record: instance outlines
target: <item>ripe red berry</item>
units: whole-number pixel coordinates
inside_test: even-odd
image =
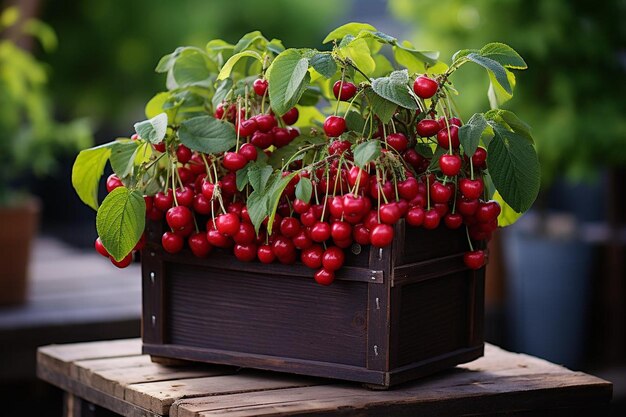
[[[342,249],[336,246],[332,246],[325,250],[322,256],[322,262],[323,268],[329,271],[335,271],[339,269],[343,266],[345,259],[345,255]]]
[[[428,99],[432,97],[436,94],[438,88],[438,84],[435,80],[423,75],[416,78],[414,82],[413,89],[417,96],[423,99]]]
[[[258,158],[258,153],[256,147],[249,143],[245,143],[247,144],[244,144],[239,148],[238,153],[244,157],[247,161],[254,161]]]
[[[97,252],[103,256],[108,258],[110,255],[103,245],[101,240],[99,236],[95,241],[95,248]]]
[[[403,157],[405,161],[415,169],[417,170],[421,164],[424,158],[418,153],[413,149],[408,149],[403,153]]]
[[[408,224],[412,226],[417,227],[422,225],[424,220],[425,214],[424,210],[420,207],[412,207],[408,212],[406,216],[406,220]]]
[[[400,209],[396,203],[387,203],[381,205],[379,209],[380,218],[381,222],[391,225],[397,223],[401,216],[401,212]]]
[[[163,234],[161,241],[164,250],[170,253],[174,254],[179,252],[182,250],[184,243],[183,237],[169,231],[168,231]]]
[[[485,223],[489,222],[495,219],[500,215],[501,209],[499,205],[496,201],[488,201],[490,202],[480,203],[477,210],[475,214],[476,219],[480,222]]]
[[[240,220],[236,214],[230,213],[226,213],[219,216],[215,219],[216,225],[217,230],[222,234],[228,236],[233,236],[238,233],[240,224]]]
[[[394,235],[394,231],[391,225],[384,224],[379,224],[374,226],[370,233],[370,241],[373,246],[381,248],[390,245],[393,240]]]
[[[439,125],[436,120],[428,119],[424,119],[417,123],[416,130],[419,136],[424,137],[429,137],[433,136],[439,132]]]
[[[404,152],[408,146],[408,140],[404,134],[400,133],[394,133],[387,136],[386,141],[387,145],[395,150],[400,153]]]
[[[193,203],[194,191],[188,186],[183,187],[185,188],[180,189],[180,188],[175,191],[176,202],[182,206],[191,207]]]
[[[192,156],[192,151],[184,145],[180,144],[177,149],[176,152],[177,157],[178,161],[182,164],[185,164],[190,161],[190,160]]]
[[[265,149],[273,145],[274,140],[274,136],[270,133],[266,133],[258,131],[253,134],[251,140],[250,138],[250,143],[258,148]]]
[[[325,121],[323,127],[325,134],[329,137],[338,137],[342,135],[346,129],[346,123],[344,118],[339,116],[328,116]]]
[[[210,244],[207,239],[206,233],[200,232],[194,232],[189,236],[188,240],[188,244],[194,256],[201,258],[205,257],[211,252],[212,248]]]
[[[292,238],[299,234],[301,229],[301,225],[297,218],[291,217],[286,217],[281,220],[280,226],[280,230],[281,234],[289,238]]]
[[[187,226],[193,222],[193,217],[191,212],[188,207],[184,206],[176,206],[169,209],[166,214],[166,220],[171,229],[175,231],[183,230]]]
[[[463,259],[466,266],[471,269],[476,270],[480,269],[484,265],[485,261],[485,253],[481,250],[477,250],[473,251],[469,251],[465,253]]]
[[[449,149],[450,145],[451,145],[453,149],[458,149],[460,145],[458,134],[458,127],[453,125],[449,129],[449,134],[447,128],[442,129],[437,132],[437,140],[440,147],[447,149]]]
[[[285,113],[282,117],[283,120],[286,125],[292,125],[296,123],[299,117],[299,112],[297,108],[293,107]]]
[[[257,256],[260,262],[267,264],[272,263],[276,258],[276,257],[270,245],[265,244],[258,246],[257,252]]]
[[[295,247],[293,242],[289,239],[283,236],[279,236],[273,241],[272,247],[274,254],[279,258],[287,258],[295,255]]]
[[[344,81],[338,80],[334,83],[333,88],[334,97],[342,101],[347,101],[354,97],[357,91],[356,85],[350,82]]]
[[[487,151],[483,148],[482,147],[478,147],[472,157],[472,163],[475,169],[476,168],[484,169],[486,166]]]
[[[236,244],[246,245],[254,242],[256,238],[256,235],[254,227],[251,223],[240,222],[239,229],[235,235],[233,235],[233,239]]]
[[[241,120],[236,124],[236,128],[238,132],[241,137],[247,137],[251,135],[257,131],[258,127],[257,123],[255,119],[249,119],[245,120]]]
[[[483,181],[479,179],[472,180],[468,178],[464,178],[459,181],[459,190],[463,196],[469,199],[478,199],[482,194],[484,188]]]
[[[314,224],[310,231],[310,236],[313,241],[318,242],[323,242],[327,240],[331,237],[331,227],[329,223],[320,221]]]
[[[115,259],[111,258],[110,259],[113,265],[114,265],[119,268],[125,268],[129,266],[131,264],[133,257],[132,253],[130,253],[120,261],[116,261]]]
[[[238,153],[232,152],[227,152],[224,154],[223,163],[224,167],[230,171],[235,172],[243,168],[249,161],[242,155]]]
[[[236,244],[234,247],[233,252],[236,258],[241,261],[246,262],[250,262],[256,259],[257,253],[257,246],[252,243],[243,245],[241,244]]]
[[[107,179],[106,184],[106,188],[109,193],[115,189],[119,187],[123,187],[124,186],[122,182],[116,174],[111,174]]]
[[[262,96],[266,93],[268,86],[268,81],[264,79],[256,79],[253,83],[253,89],[256,95],[261,96]]]
[[[460,171],[462,162],[461,158],[457,155],[451,155],[446,153],[440,156],[439,161],[439,165],[441,170],[444,175],[452,177],[457,175]]]
[[[335,278],[335,274],[334,271],[330,271],[322,268],[315,273],[314,278],[317,283],[321,285],[325,285],[325,286],[329,285],[333,282]]]
[[[257,132],[266,133],[270,132],[273,128],[277,126],[277,121],[274,115],[270,114],[259,114],[253,117],[257,124],[258,130]]]
[[[331,237],[336,241],[345,241],[351,238],[352,234],[352,226],[348,223],[344,221],[334,221],[331,226]]]
[[[458,212],[465,216],[473,216],[477,210],[480,202],[476,199],[469,199],[465,197],[461,197],[461,198],[457,200],[457,208]]]
[[[400,197],[408,201],[412,200],[417,196],[419,189],[418,181],[413,177],[409,177],[403,181],[398,183],[398,192]]]
[[[324,253],[324,249],[319,245],[315,245],[303,250],[301,254],[301,260],[303,264],[312,269],[317,269],[322,267],[322,257]]]
[[[441,218],[440,214],[433,208],[432,208],[424,213],[424,217],[422,225],[426,229],[431,230],[435,229],[439,226]]]
[[[450,229],[457,229],[461,226],[463,221],[463,217],[458,213],[449,213],[444,216],[444,222],[446,226]]]
[[[452,195],[451,189],[447,187],[438,181],[433,181],[430,186],[430,196],[432,200],[436,203],[447,203],[450,199]]]

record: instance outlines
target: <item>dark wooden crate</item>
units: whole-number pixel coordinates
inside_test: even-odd
[[[148,242],[142,254],[143,296],[143,352],[158,357],[198,361],[357,381],[376,386],[387,387],[475,359],[483,355],[484,269],[472,271],[465,267],[462,258],[467,246],[464,230],[451,231],[444,227],[431,231],[404,227],[402,222],[396,226],[396,237],[390,247],[383,249],[367,247],[359,254],[350,254],[331,287],[324,287],[313,282],[313,271],[299,263],[294,265],[244,263],[225,252],[215,251],[206,259],[197,259],[189,251],[174,255],[163,251],[159,243],[161,225],[153,223],[148,225]]]

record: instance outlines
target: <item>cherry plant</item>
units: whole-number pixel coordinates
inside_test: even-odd
[[[317,271],[314,277],[319,284],[330,284],[344,261],[344,250],[355,245],[389,246],[394,236],[393,225],[403,218],[408,226],[430,229],[466,227],[468,239],[467,267],[478,269],[484,265],[484,253],[475,243],[488,240],[497,226],[510,224],[533,204],[539,189],[539,166],[529,126],[509,110],[495,109],[476,114],[463,124],[453,103],[457,90],[450,77],[468,62],[484,67],[491,81],[489,95],[511,97],[513,92],[512,70],[526,69],[526,63],[510,46],[493,42],[480,49],[457,51],[450,65],[441,62],[436,52],[416,50],[408,41],[401,42],[367,24],[350,23],[333,30],[323,42],[332,45],[332,50],[285,49],[279,40],[269,40],[258,32],[247,33],[235,46],[218,39],[209,42],[205,48],[181,47],[160,60],[155,71],[167,74],[167,91],[156,95],[146,105],[147,120],[135,124],[135,135],[80,152],[73,169],[73,185],[83,201],[98,211],[96,249],[120,267],[130,264],[133,250],[141,249],[145,221],[166,221],[168,228],[162,238],[163,249],[174,254],[188,247],[195,256],[205,257],[216,247],[230,250],[242,261],[294,263],[298,260]],[[108,194],[99,207],[96,188],[108,160],[114,172],[107,180]]]

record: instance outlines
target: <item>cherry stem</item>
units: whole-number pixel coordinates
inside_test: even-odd
[[[337,101],[334,114],[336,116],[338,112],[341,99],[342,95],[342,89],[344,81],[345,75],[345,68],[346,67],[342,68],[342,74],[340,83],[339,92],[337,97]]]
[[[171,177],[172,187],[171,193],[172,191],[174,201],[176,206],[180,205],[178,204],[176,195],[175,190],[176,189],[175,180],[176,167],[175,164],[172,164],[172,173]]]
[[[452,211],[453,215],[455,213],[457,198],[458,192],[455,191],[458,189],[458,178],[455,177],[454,181],[455,185],[455,190],[453,204]]]
[[[465,226],[467,240],[471,251],[474,251],[473,245],[472,244],[471,239],[469,235],[469,230],[466,224],[466,228]]]
[[[345,112],[344,115],[344,119],[346,118],[348,113],[357,97],[365,90],[362,89],[358,91],[349,103],[348,107]]]
[[[427,205],[427,210],[430,210],[430,178],[427,172],[426,179],[426,183]]]

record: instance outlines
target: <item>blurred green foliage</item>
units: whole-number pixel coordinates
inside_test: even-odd
[[[54,120],[47,89],[47,68],[27,51],[18,47],[12,39],[24,34],[37,36],[43,47],[55,47],[56,39],[51,29],[40,21],[34,20],[21,21],[18,9],[9,7],[0,14],[0,30],[3,36],[0,42],[0,205],[9,204],[15,196],[11,189],[14,181],[26,173],[41,175],[50,173],[57,165],[57,157],[91,145],[92,141],[90,128],[83,119],[64,124]]]
[[[184,1],[158,1],[148,0],[118,1],[50,1],[43,3],[43,18],[55,28],[60,40],[59,50],[47,60],[54,69],[52,82],[55,96],[61,104],[64,111],[75,116],[88,116],[116,132],[128,133],[133,121],[143,118],[143,105],[155,92],[164,90],[165,78],[153,71],[160,57],[171,52],[180,45],[204,46],[209,39],[220,38],[233,43],[248,31],[259,30],[269,38],[284,39],[286,47],[313,46],[332,27],[341,20],[348,3],[329,0],[317,0],[313,2],[278,0],[268,2],[253,0],[219,1],[188,0]]]
[[[626,53],[626,2],[622,0],[607,0],[592,2],[581,0],[476,0],[471,2],[458,0],[441,0],[436,3],[422,0],[389,0],[392,15],[414,25],[417,48],[441,50],[444,58],[460,48],[476,48],[488,42],[497,41],[509,44],[521,54],[528,64],[529,70],[519,74],[519,80],[514,99],[505,105],[528,121],[533,127],[542,166],[542,183],[547,186],[555,176],[564,174],[573,179],[589,178],[602,166],[626,166]],[[458,99],[461,108],[469,113],[463,114],[465,119],[486,104],[485,93],[488,83],[478,68],[473,72],[468,70],[455,75],[459,85],[464,86]],[[484,83],[469,82],[469,78],[482,79]]]

